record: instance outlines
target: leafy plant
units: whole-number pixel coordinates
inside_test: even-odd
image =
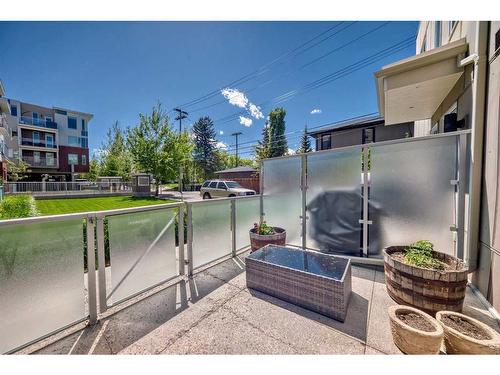
[[[445,265],[440,261],[435,258],[433,253],[434,245],[430,241],[426,240],[419,240],[405,248],[404,258],[407,263],[413,265],[425,268],[443,270]]]
[[[266,221],[262,221],[260,224],[256,223],[254,223],[254,225],[255,233],[261,235],[270,235],[275,234],[274,228],[271,226],[267,225]]]
[[[37,216],[39,213],[36,207],[35,201],[33,197],[29,195],[17,195],[13,196],[8,196],[4,198],[0,204],[0,219],[10,219],[17,218],[30,217]]]

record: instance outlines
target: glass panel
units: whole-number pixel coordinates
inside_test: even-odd
[[[193,238],[193,267],[197,267],[217,259],[223,256],[231,253],[230,203],[229,199],[222,201],[208,201],[192,205],[192,212]]]
[[[250,198],[235,199],[236,221],[236,249],[238,250],[250,245],[249,230],[253,228],[253,224],[259,221],[260,213],[260,197],[257,196]]]
[[[311,154],[307,156],[307,214],[309,218],[307,222],[307,247],[329,252],[345,253],[349,255],[360,256],[361,232],[362,227],[358,220],[362,217],[361,149],[353,150]]]
[[[456,137],[444,137],[389,145],[371,148],[371,159],[370,218],[374,223],[369,226],[370,234],[370,256],[381,256],[381,251],[384,247],[394,245],[404,245],[422,239],[430,240],[438,251],[454,255],[453,235],[449,227],[454,224],[454,200],[455,190],[449,181],[456,178]]]
[[[83,237],[83,219],[71,219],[0,227],[0,353],[6,352],[86,317],[85,311]]]
[[[286,243],[301,246],[301,212],[302,198],[300,185],[301,177],[301,157],[287,157],[289,158],[272,159],[264,161],[263,165],[264,185],[264,210],[266,222],[270,225],[284,228],[287,233]]]
[[[108,217],[110,254],[111,260],[111,268],[112,290],[116,289],[111,297],[113,301],[119,301],[177,275],[177,269],[175,239],[175,224],[173,219],[177,213],[176,209],[162,209],[150,211],[126,214]]]

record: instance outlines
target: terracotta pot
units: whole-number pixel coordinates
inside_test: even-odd
[[[286,231],[282,228],[277,227],[273,227],[275,234],[269,235],[260,235],[256,233],[254,227],[249,231],[250,237],[251,249],[251,253],[269,244],[280,245],[284,246],[286,243]]]
[[[466,290],[468,269],[464,262],[457,258],[440,252],[433,251],[436,258],[449,265],[451,269],[445,271],[429,269],[407,264],[393,257],[392,254],[403,251],[406,246],[394,246],[383,249],[384,261],[385,281],[388,295],[399,304],[412,306],[424,311],[433,316],[439,311],[445,310],[456,311],[462,310]]]
[[[477,320],[466,315],[451,311],[441,311],[436,314],[436,318],[442,326],[444,330],[444,341],[447,354],[500,354],[500,334],[485,324]],[[444,316],[453,316],[451,315],[459,317],[480,329],[490,338],[486,339],[476,339],[461,332],[447,325],[443,321]]]
[[[431,316],[418,309],[407,306],[396,306],[389,307],[388,312],[390,320],[391,331],[395,345],[405,354],[438,354],[440,349],[443,337],[443,330],[440,324]],[[434,330],[429,332],[414,328],[402,321],[397,315],[405,312],[409,312],[417,314],[431,324]]]

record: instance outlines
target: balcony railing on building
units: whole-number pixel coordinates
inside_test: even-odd
[[[56,158],[52,158],[40,157],[40,158],[32,156],[22,156],[22,161],[32,167],[41,167],[54,168],[58,167],[58,162]]]
[[[57,129],[57,123],[51,120],[45,119],[35,118],[23,116],[19,118],[19,124],[21,124],[35,126],[53,129]]]
[[[35,140],[31,138],[22,138],[21,141],[21,145],[48,148],[52,148],[56,149],[57,145],[53,142],[48,142],[44,140]]]

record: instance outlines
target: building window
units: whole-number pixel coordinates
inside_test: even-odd
[[[441,45],[442,32],[441,29],[441,21],[437,21],[435,22],[435,26],[434,33],[435,31],[434,40],[435,38],[434,43],[435,48],[440,47]]]
[[[40,162],[40,152],[38,151],[34,151],[33,156],[34,154],[34,162],[35,164],[39,164]]]
[[[68,115],[68,128],[71,129],[77,129],[77,119],[74,117],[69,117]]]
[[[84,137],[80,138],[79,139],[79,143],[80,147],[84,148],[88,148],[88,138],[82,138]]]
[[[10,107],[10,111],[12,116],[17,117],[17,106],[15,105],[11,105]]]
[[[331,136],[330,134],[326,134],[321,136],[321,150],[331,149]]]
[[[81,119],[81,123],[82,131],[86,131],[87,129],[86,123],[85,119]]]
[[[68,145],[73,146],[77,146],[78,148],[79,144],[79,140],[78,137],[74,136],[68,136]]]
[[[427,39],[427,35],[425,35],[422,43],[421,49],[421,53],[424,53],[426,50]]]
[[[51,134],[47,134],[45,135],[45,139],[46,147],[54,148],[54,136]]]
[[[68,154],[68,164],[71,165],[78,165],[78,155],[76,154]]]
[[[149,177],[138,177],[138,186],[149,186]]]
[[[500,47],[500,28],[495,34],[495,51],[497,51]]]
[[[449,35],[450,37],[452,33],[455,26],[458,22],[459,21],[450,21],[448,22],[449,26]]]
[[[86,165],[87,163],[86,155],[81,155],[81,163],[82,165]]]
[[[35,146],[39,146],[40,142],[40,133],[36,131],[34,131],[32,135],[33,145]]]
[[[15,137],[19,135],[18,134],[17,130],[11,130],[11,137]]]
[[[54,154],[52,153],[46,153],[46,160],[47,166],[53,166],[55,165],[55,161]]]

